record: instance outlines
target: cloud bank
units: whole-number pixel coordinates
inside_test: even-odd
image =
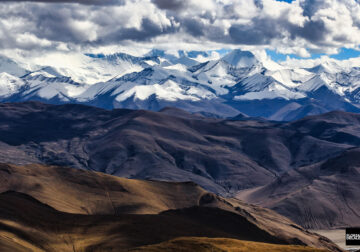
[[[115,0],[41,0],[29,1],[0,1],[0,49],[43,50],[60,49],[64,50],[76,48],[80,50],[114,45],[127,46],[145,45],[151,47],[157,47],[162,44],[179,44],[192,46],[197,45],[205,49],[209,47],[246,46],[257,48],[270,48],[275,49],[282,53],[294,53],[304,57],[313,52],[335,53],[340,47],[358,48],[360,43],[360,3],[356,0],[296,0],[290,4],[273,0]]]

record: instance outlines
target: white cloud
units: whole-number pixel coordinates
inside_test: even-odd
[[[256,49],[271,48],[283,53],[294,53],[304,57],[309,56],[313,52],[334,52],[341,47],[354,48],[360,45],[360,3],[353,0],[296,0],[292,4],[270,0],[110,0],[104,2],[95,0],[87,0],[85,5],[77,4],[71,4],[66,0],[57,0],[55,4],[44,1],[13,1],[0,3],[0,49],[21,49],[28,50],[32,49],[77,50],[97,50],[116,47],[141,48],[179,46],[186,48],[207,49],[225,47],[252,47]]]

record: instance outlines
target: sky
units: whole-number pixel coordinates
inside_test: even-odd
[[[70,0],[28,0],[24,1],[12,0],[0,0],[0,53],[42,54],[54,51],[94,53],[111,53],[119,51],[142,52],[154,48],[169,50],[226,50],[234,48],[266,53],[274,60],[279,61],[289,58],[300,59],[307,58],[314,59],[326,56],[340,60],[356,57],[360,57],[360,0],[296,0],[292,1],[264,0]]]

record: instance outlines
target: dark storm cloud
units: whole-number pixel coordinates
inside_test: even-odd
[[[281,34],[278,28],[279,24],[275,21],[271,19],[257,19],[259,18],[253,20],[253,23],[250,25],[235,25],[231,26],[229,30],[229,34],[233,42],[240,44],[253,45],[264,45],[269,43],[271,39],[281,36]]]
[[[310,17],[314,15],[319,9],[328,8],[330,4],[323,0],[305,0],[300,2],[300,6],[303,8],[303,12],[304,16]]]
[[[323,41],[326,35],[329,31],[327,30],[323,21],[321,20],[317,21],[313,21],[309,20],[311,21],[306,22],[304,26],[303,27],[295,26],[293,26],[290,30],[292,38],[299,37],[303,38],[311,42],[316,43]]]
[[[262,0],[254,0],[255,5],[259,8],[262,9],[263,8],[263,4]]]
[[[145,41],[150,41],[157,36],[176,33],[179,27],[175,27],[171,21],[166,20],[166,16],[163,15],[164,24],[157,22],[158,19],[153,19],[151,15],[144,17],[135,12],[127,11],[125,7],[118,6],[123,9],[116,17],[117,11],[113,12],[106,6],[96,6],[70,7],[67,5],[56,5],[56,9],[51,5],[40,5],[33,3],[28,5],[18,5],[4,13],[0,7],[0,16],[5,19],[10,20],[14,20],[22,23],[15,29],[11,27],[7,30],[3,28],[0,19],[0,49],[15,47],[21,49],[26,49],[36,48],[41,41],[47,44],[51,44],[55,49],[61,43],[76,46],[99,46],[119,44],[126,40],[138,42]],[[135,25],[128,20],[133,17],[140,20],[140,27],[130,27]],[[124,13],[130,18],[123,18]],[[26,11],[20,9],[26,7]],[[137,7],[133,7],[135,11]]]
[[[264,45],[269,44],[272,39],[280,39],[285,36],[283,31],[286,31],[290,33],[292,39],[298,38],[302,38],[308,40],[309,42],[316,43],[323,41],[328,31],[325,26],[323,21],[308,21],[302,26],[298,26],[291,24],[285,20],[274,20],[270,18],[268,19],[254,19],[252,25],[234,25],[230,27],[229,32],[230,36],[235,43],[249,45]]]
[[[261,45],[266,44],[268,43],[270,38],[265,35],[262,30],[258,29],[253,29],[253,27],[249,27],[244,25],[232,25],[229,30],[229,34],[233,42],[237,44],[254,45]]]
[[[202,23],[195,19],[191,18],[187,18],[181,21],[182,26],[186,32],[195,37],[203,36],[206,28]]]
[[[71,42],[76,41],[77,43],[82,42],[87,39],[81,39],[79,35],[69,21],[73,18],[70,12],[63,9],[55,10],[46,10],[43,12],[40,10],[37,11],[37,15],[33,18],[36,20],[36,29],[32,30],[37,37],[52,41]]]
[[[120,28],[109,34],[109,35],[98,41],[95,43],[104,44],[110,44],[125,40],[131,40],[140,42],[143,41],[150,41],[151,39],[160,35],[175,33],[177,29],[173,26],[167,27],[165,29],[161,27],[157,24],[148,18],[144,18],[142,21],[141,27],[140,29],[130,28]]]
[[[152,0],[152,1],[157,7],[161,9],[174,10],[178,10],[184,8],[186,5],[186,0]]]
[[[326,35],[329,31],[322,20],[315,21],[309,20],[305,22],[302,26],[292,24],[286,19],[274,19],[270,17],[265,18],[255,18],[252,20],[252,24],[242,25],[235,25],[231,26],[229,30],[229,34],[233,42],[240,44],[253,45],[265,45],[270,43],[274,39],[281,39],[288,35],[286,33],[290,33],[290,38],[293,40],[297,38],[302,38],[310,42],[315,43],[320,43],[324,40]]]

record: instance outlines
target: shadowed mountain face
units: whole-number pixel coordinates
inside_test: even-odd
[[[170,108],[158,112],[126,110],[115,110],[109,111],[81,105],[65,105],[57,106],[31,102],[30,103],[0,104],[0,162],[19,164],[39,163],[65,166],[89,170],[93,170],[128,178],[149,179],[173,181],[193,181],[210,191],[223,195],[234,195],[243,190],[270,185],[277,183],[284,187],[281,178],[306,169],[312,178],[328,172],[330,165],[325,165],[323,170],[315,168],[321,164],[326,163],[330,164],[340,156],[354,148],[360,146],[360,115],[342,112],[333,112],[317,116],[308,117],[298,121],[287,123],[274,122],[242,116],[233,120],[225,120],[205,117]],[[355,211],[359,212],[360,203],[341,204],[346,210],[335,209],[329,214],[320,213],[313,216],[324,216],[315,221],[309,221],[313,215],[302,219],[296,217],[299,212],[303,211],[302,205],[286,205],[280,208],[280,201],[275,201],[271,204],[259,198],[249,196],[249,200],[268,206],[308,227],[336,227],[350,224],[354,225],[359,224],[359,218],[345,218]],[[338,182],[342,179],[339,174],[353,178],[353,180],[344,179],[350,188],[354,187],[359,174],[351,170],[344,169],[344,173],[335,173],[331,178]],[[331,194],[316,203],[323,208],[332,202],[333,197],[341,198],[341,190],[330,190]],[[292,183],[294,192],[309,184],[307,178],[305,183]],[[326,216],[333,218],[343,218],[343,221],[328,221]],[[324,192],[329,189],[330,184],[322,184]],[[309,206],[312,212],[317,207],[315,203]],[[283,189],[292,195],[293,190]],[[318,197],[310,190],[311,197]],[[346,194],[351,198],[356,194]],[[354,160],[350,159],[350,166]]]
[[[360,222],[360,216],[359,212],[360,206],[360,149],[356,148],[345,152],[334,158],[316,164],[295,169],[285,173],[278,178],[273,182],[257,189],[244,191],[239,193],[237,197],[247,201],[271,208],[279,213],[292,218],[295,222],[300,223],[305,227],[322,229],[334,227],[342,227],[359,226]]]
[[[227,199],[208,192],[193,183],[178,183],[131,180],[98,173],[69,168],[51,167],[39,165],[17,166],[0,164],[0,251],[127,251],[132,248],[159,243],[184,236],[190,237],[229,238],[239,240],[261,242],[276,244],[288,244],[323,248],[333,251],[341,251],[335,245],[325,238],[308,231],[270,210],[247,204],[235,199]],[[302,251],[318,251],[297,246]],[[272,249],[278,246],[268,244]],[[266,248],[266,243],[260,245]],[[146,251],[143,247],[138,250]]]
[[[320,117],[309,118],[302,121],[286,124],[275,123],[262,120],[253,120],[229,121],[192,115],[177,109],[160,112],[121,110],[108,111],[96,108],[79,105],[69,105],[55,106],[38,103],[0,104],[0,161],[17,164],[40,163],[68,166],[83,169],[94,170],[128,178],[155,179],[178,181],[186,181],[191,180],[212,191],[222,193],[236,191],[266,184],[283,172],[302,166],[328,159],[360,143],[360,131],[357,123],[351,124],[330,117],[336,116],[357,122],[359,115],[336,112],[326,115],[324,119]]]

